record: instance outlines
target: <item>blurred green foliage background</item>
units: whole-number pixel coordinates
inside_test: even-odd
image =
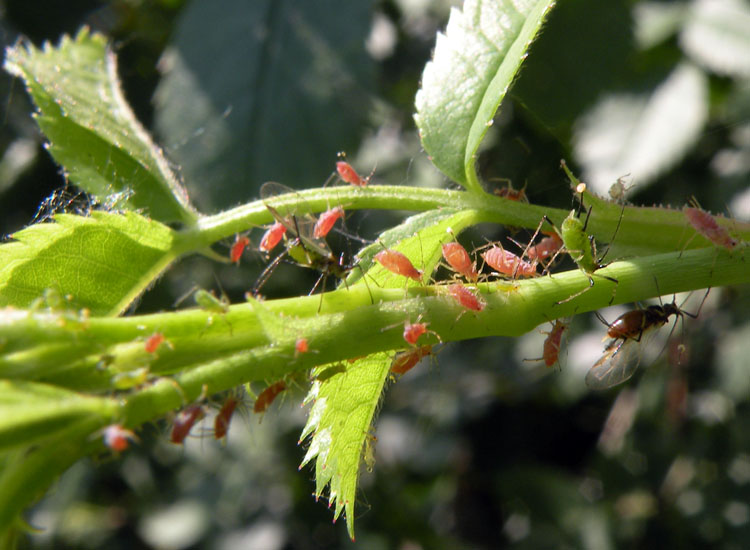
[[[604,328],[594,317],[576,316],[564,344],[559,370],[523,360],[540,356],[543,334],[533,333],[517,340],[497,338],[451,344],[387,390],[378,422],[375,469],[362,474],[356,529],[360,548],[744,548],[750,538],[750,333],[748,287],[712,290],[697,321],[664,330],[637,376],[623,387],[596,395],[584,389],[583,376],[601,351]],[[257,198],[260,184],[271,179],[299,189],[321,185],[332,172],[337,152],[345,149],[356,168],[383,183],[424,186],[449,185],[422,153],[411,116],[420,75],[452,6],[448,1],[410,0],[345,2],[205,0],[31,1],[7,0],[1,5],[0,35],[7,46],[24,36],[38,45],[88,25],[112,38],[128,100],[180,170],[197,208],[209,213]],[[750,7],[739,0],[653,2],[569,0],[556,7],[491,128],[479,167],[490,189],[509,179],[537,204],[568,208],[571,199],[558,163],[563,157],[601,194],[623,175],[633,204],[683,204],[693,195],[708,209],[750,219]],[[167,443],[168,421],[141,431],[141,444],[121,456],[79,462],[27,517],[40,530],[21,545],[29,548],[300,549],[352,547],[343,525],[331,525],[331,512],[313,500],[310,470],[296,471],[304,451],[295,444],[305,420],[300,387],[259,419],[248,411],[234,422],[226,445],[199,436],[180,449]],[[0,231],[6,235],[57,210],[84,212],[92,205],[70,188],[45,151],[20,82],[0,76],[3,115],[0,136]],[[222,267],[198,257],[180,262],[137,306],[138,313],[169,309],[192,286],[220,287],[237,302],[262,270],[261,257],[247,257],[241,267]],[[298,294],[311,287],[314,275],[283,266],[263,290],[271,297]],[[369,239],[401,218],[396,213],[374,212],[349,219],[349,229]],[[465,238],[476,245],[505,234],[503,228],[483,227]],[[694,312],[702,296],[695,296],[684,307]],[[625,309],[602,312],[610,320]]]

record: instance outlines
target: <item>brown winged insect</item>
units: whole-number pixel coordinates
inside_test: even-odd
[[[655,334],[658,329],[668,323],[671,316],[680,317],[685,315],[696,319],[708,294],[708,291],[703,299],[697,313],[693,314],[678,307],[675,301],[671,303],[658,305],[650,305],[645,308],[634,309],[623,314],[610,324],[600,318],[608,326],[607,335],[610,339],[605,346],[604,353],[588,372],[585,378],[586,385],[591,389],[604,390],[619,384],[631,378],[641,362],[643,345],[647,339]]]

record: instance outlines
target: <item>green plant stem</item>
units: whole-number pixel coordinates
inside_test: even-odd
[[[67,356],[65,363],[44,347],[30,347],[17,366],[13,355],[4,357],[2,377],[39,380],[79,390],[111,392],[113,367],[96,367],[108,353],[126,365],[148,364],[152,377],[177,373],[176,380],[196,380],[195,387],[185,389],[186,396],[195,397],[205,383],[212,392],[225,390],[244,382],[274,379],[318,365],[381,351],[405,348],[401,333],[404,322],[422,316],[445,342],[484,336],[518,336],[547,321],[608,306],[615,290],[613,303],[630,303],[661,294],[750,282],[750,273],[741,254],[708,248],[616,262],[594,274],[595,286],[571,302],[557,303],[589,286],[588,278],[578,270],[512,283],[501,281],[476,285],[488,306],[480,313],[466,312],[447,295],[446,286],[438,285],[400,289],[367,288],[361,284],[327,293],[321,302],[320,296],[314,296],[231,306],[226,316],[195,309],[181,312],[121,318],[92,318],[86,330],[76,330],[78,360]],[[71,335],[50,324],[51,334],[29,320],[29,328],[45,346],[53,346],[55,336],[70,342]],[[155,358],[143,352],[143,337],[160,330],[173,348],[163,345]],[[312,353],[295,355],[294,344],[297,338],[307,337]],[[28,372],[18,367],[37,349],[36,367]],[[598,275],[606,275],[620,280],[616,286]],[[262,307],[267,319],[259,318],[257,307]],[[171,401],[164,410],[180,405]],[[198,373],[211,372],[210,377]]]
[[[276,197],[268,203],[277,208],[294,207],[299,214],[321,212],[333,205],[342,205],[348,210],[371,209],[398,209],[420,211],[444,207],[475,210],[480,221],[535,229],[545,214],[559,226],[569,211],[514,201],[483,193],[397,186],[372,185],[362,188],[349,186],[312,189]],[[585,205],[594,205],[586,231],[600,242],[610,242],[619,223],[615,241],[619,254],[654,253],[704,247],[710,244],[691,229],[681,210],[653,207],[622,206],[616,203],[597,198],[587,193],[584,200]],[[174,250],[180,254],[203,249],[218,241],[274,221],[263,201],[255,201],[216,215],[202,217],[195,227],[177,233]],[[719,220],[737,236],[750,241],[750,224],[727,220]]]
[[[408,289],[410,297],[404,298],[403,291],[384,290],[379,299],[390,295],[391,301],[359,307],[340,313],[325,314],[311,319],[305,334],[314,353],[298,355],[294,352],[294,337],[212,361],[175,377],[187,400],[230,389],[244,382],[259,380],[274,380],[310,367],[386,350],[406,348],[401,335],[404,320],[421,315],[445,342],[485,336],[518,336],[547,321],[608,306],[614,284],[599,277],[592,289],[573,301],[562,304],[556,303],[589,285],[587,277],[578,270],[556,275],[520,282],[515,287],[503,282],[479,284],[487,305],[481,313],[465,312],[445,294],[445,289],[439,286]],[[668,294],[718,285],[750,283],[750,274],[743,261],[722,251],[702,249],[679,254],[667,254],[626,262],[618,262],[606,268],[606,275],[619,278],[614,303],[626,303],[653,297],[661,293]],[[170,383],[163,381],[134,394],[127,400],[126,413],[129,423],[137,424],[160,416],[180,405],[182,398]]]

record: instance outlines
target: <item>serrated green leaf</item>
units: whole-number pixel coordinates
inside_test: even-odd
[[[353,518],[355,498],[361,458],[366,451],[374,416],[392,361],[391,354],[378,353],[357,361],[341,370],[338,365],[325,365],[317,368],[314,373],[321,376],[313,385],[305,401],[314,403],[301,439],[313,435],[302,466],[316,457],[316,495],[320,496],[330,483],[329,502],[336,505],[334,519],[345,509],[349,535],[354,538]],[[405,283],[403,279],[385,270],[378,264],[373,264],[372,257],[385,247],[395,249],[405,254],[429,279],[442,255],[441,244],[451,240],[465,228],[480,221],[477,212],[472,210],[458,211],[451,208],[426,212],[409,218],[398,226],[380,235],[378,242],[360,252],[361,262],[369,279],[384,287],[402,287]],[[279,319],[271,317],[263,323],[267,333],[279,333]]]
[[[539,31],[546,15],[556,2],[552,0],[536,0],[496,1],[468,0],[461,11],[453,8],[445,34],[438,34],[433,60],[426,65],[422,78],[422,86],[416,97],[416,121],[424,147],[437,167],[449,177],[472,191],[482,191],[475,169],[477,151],[501,101],[512,83],[532,41]]]
[[[424,273],[423,282],[428,282],[442,255],[441,244],[455,239],[448,229],[457,235],[465,228],[480,221],[477,212],[472,210],[457,211],[450,209],[430,211],[413,216],[398,226],[382,234],[378,240],[386,236],[385,240],[395,243],[391,246],[384,246],[396,250],[406,255],[418,269]],[[381,286],[396,288],[418,285],[418,282],[395,275],[379,264],[373,263],[367,273],[367,277],[373,279]],[[377,242],[362,251],[364,258],[371,258],[385,247]],[[408,237],[397,240],[398,236],[410,235]]]
[[[368,277],[380,272],[382,268],[373,262],[374,255],[385,249],[397,247],[403,241],[412,237],[424,230],[454,216],[458,210],[452,209],[440,209],[418,214],[410,217],[397,226],[385,231],[379,235],[376,241],[360,250],[357,255],[359,265],[362,270],[352,270],[346,283],[350,285],[360,279],[362,272],[370,272],[371,268],[377,268],[376,272],[369,273]],[[423,256],[418,249],[405,251],[398,248],[402,252],[408,255],[412,261],[424,263]],[[378,277],[378,284],[384,278]]]
[[[0,452],[10,448],[30,444],[50,435],[71,423],[93,414],[104,416],[112,415],[116,406],[113,401],[97,397],[86,396],[54,386],[29,382],[0,380]]]
[[[174,231],[163,225],[131,211],[123,215],[94,211],[89,218],[65,214],[55,216],[55,222],[34,225],[13,234],[14,241],[0,245],[0,306],[28,307],[48,289],[54,289],[62,296],[71,296],[69,307],[74,308],[88,308],[94,315],[117,314],[124,310],[156,277],[175,258],[171,250]]]
[[[363,271],[385,286],[404,286],[400,281],[393,285],[393,276],[377,264],[373,265],[373,256],[386,248],[394,248],[408,256],[417,267],[429,274],[433,272],[442,254],[440,246],[454,237],[447,231],[449,227],[456,237],[466,228],[481,221],[474,210],[439,209],[421,213],[408,218],[399,225],[380,234],[376,242],[364,248],[358,253],[359,263]],[[350,285],[361,278],[361,271],[354,270],[347,281]]]
[[[685,52],[702,65],[719,74],[743,77],[750,77],[750,6],[746,0],[698,0],[692,3],[688,20],[680,36],[680,43]]]
[[[179,144],[170,154],[180,165],[193,195],[210,208],[230,206],[258,192],[252,186],[268,180],[284,182],[298,189],[320,185],[333,168],[336,151],[354,148],[360,140],[370,104],[375,60],[365,51],[365,38],[371,29],[372,1],[345,2],[294,0],[288,2],[232,0],[198,0],[190,2],[182,12],[173,38],[160,63],[165,72],[155,94],[155,124],[164,143]],[[206,20],[222,32],[205,32]]]
[[[369,435],[374,416],[392,360],[387,353],[379,353],[362,359],[347,367],[345,372],[322,381],[315,381],[305,401],[313,405],[300,439],[311,436],[308,449],[300,468],[315,458],[316,497],[320,497],[327,486],[329,486],[329,504],[335,504],[334,521],[344,509],[350,538],[354,539],[354,505],[364,441]],[[320,367],[321,372],[327,367]]]
[[[628,174],[640,185],[647,184],[682,158],[700,135],[708,116],[708,82],[703,72],[690,64],[681,64],[662,83],[649,94],[641,95],[610,95],[600,102],[579,121],[574,141],[576,158],[584,167],[582,179],[601,195],[606,195],[610,187],[618,178]]]
[[[153,218],[166,222],[177,221],[192,223],[197,217],[176,177],[170,169],[167,160],[135,117],[123,96],[117,75],[116,58],[102,35],[92,34],[84,27],[73,40],[65,35],[56,49],[47,44],[41,51],[29,43],[6,49],[5,69],[24,80],[38,109],[37,122],[49,141],[48,149],[56,161],[63,166],[68,177],[80,188],[96,196],[103,202],[111,203],[113,196],[118,195],[117,208],[146,209]]]

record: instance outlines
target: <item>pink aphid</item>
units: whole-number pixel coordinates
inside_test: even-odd
[[[487,264],[496,271],[501,274],[513,277],[519,276],[526,277],[532,277],[537,275],[536,263],[530,263],[520,258],[516,255],[498,246],[493,246],[481,254],[482,257]]]
[[[478,275],[475,266],[465,248],[457,242],[450,242],[442,245],[442,253],[445,260],[454,271],[471,281],[477,281]]]
[[[298,338],[295,343],[295,352],[299,354],[309,352],[309,347],[307,338]]]
[[[432,354],[432,345],[426,345],[399,353],[395,356],[390,369],[391,373],[403,375],[410,370],[424,357]]]
[[[343,208],[339,206],[337,206],[322,213],[316,222],[313,231],[313,238],[322,238],[326,237],[333,227],[337,220],[341,219],[345,215]]]
[[[134,433],[130,430],[124,428],[116,423],[105,428],[103,434],[103,438],[105,445],[114,451],[119,452],[126,450],[129,446],[129,441],[136,441],[137,439]]]
[[[369,183],[370,177],[362,178],[358,173],[348,162],[341,160],[336,163],[337,172],[340,178],[345,182],[353,185],[362,187],[367,185]]]
[[[686,217],[695,230],[716,245],[732,250],[738,246],[739,242],[730,236],[726,228],[720,226],[712,215],[698,208],[686,206],[682,209]]]
[[[148,337],[144,344],[144,348],[146,352],[151,354],[155,353],[160,346],[165,340],[165,336],[161,333],[157,332]]]
[[[544,232],[547,236],[534,246],[529,247],[525,254],[532,260],[544,261],[552,257],[560,251],[563,246],[563,241],[556,231],[552,231],[548,232]]]
[[[221,408],[214,419],[214,436],[216,439],[220,439],[226,436],[231,420],[231,418],[239,402],[236,397],[230,395],[224,402]]]
[[[192,405],[179,412],[173,423],[171,435],[171,442],[178,444],[182,444],[188,435],[194,424],[205,416],[205,411],[202,405]]]
[[[241,257],[243,253],[245,248],[250,244],[250,239],[246,236],[240,236],[238,235],[230,250],[230,259],[232,263],[239,263]]]
[[[478,312],[484,309],[485,305],[477,296],[464,286],[458,283],[455,283],[448,286],[448,291],[453,298],[462,306],[467,309]]]
[[[566,324],[558,320],[556,320],[550,332],[548,333],[543,346],[543,359],[547,367],[550,367],[555,364],[558,360],[562,336],[567,326]]]
[[[416,269],[408,258],[400,252],[391,249],[387,249],[380,252],[373,257],[379,263],[386,269],[395,274],[403,276],[414,280],[420,282],[422,281],[422,272]]]
[[[428,332],[427,325],[426,323],[417,323],[411,324],[407,323],[404,328],[403,337],[406,342],[412,345],[416,345],[419,337]]]
[[[286,232],[286,227],[279,222],[276,222],[266,231],[261,240],[259,247],[260,251],[265,252],[269,252],[277,246],[285,234]]]

